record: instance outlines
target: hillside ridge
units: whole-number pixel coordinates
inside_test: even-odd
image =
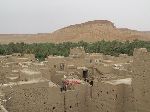
[[[146,41],[150,41],[150,32],[148,31],[141,31],[133,30],[126,28],[117,28],[114,24],[113,22],[106,20],[93,20],[95,21],[90,21],[79,24],[71,25],[57,30],[51,33],[47,33],[29,34],[0,34],[0,43],[7,43],[12,42],[16,43],[16,42],[35,43],[42,43],[47,42],[58,43],[70,41],[71,42],[76,42],[80,41],[93,42],[102,40],[111,41],[113,40],[124,41],[128,40],[131,41],[135,39],[143,40]]]

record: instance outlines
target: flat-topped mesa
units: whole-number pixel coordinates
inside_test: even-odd
[[[81,24],[85,25],[98,24],[102,24],[109,25],[115,27],[114,25],[115,24],[110,21],[106,20],[96,20],[92,21],[89,21]]]
[[[111,27],[116,28],[114,24],[115,23],[110,22],[112,21],[104,20],[96,20],[92,21],[89,21],[84,23],[72,25],[69,26],[62,29],[71,28],[73,28],[85,26],[90,25],[98,25],[102,26],[103,25]]]

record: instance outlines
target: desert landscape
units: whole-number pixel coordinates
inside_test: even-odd
[[[46,43],[44,42],[54,43],[71,42],[78,42],[84,40],[82,41],[89,42],[94,42],[104,40],[109,41],[116,40],[121,41],[125,41],[127,40],[132,41],[136,39],[140,40],[149,41],[150,41],[150,32],[148,31],[139,31],[133,30],[126,28],[118,28],[111,22],[107,20],[97,20],[93,21],[90,21],[83,23],[69,26],[55,31],[51,33],[47,33],[31,34],[0,34],[0,43],[3,44],[7,44],[11,42],[18,43],[16,42],[34,43]]]
[[[0,112],[150,112],[150,21],[150,0],[0,0]]]

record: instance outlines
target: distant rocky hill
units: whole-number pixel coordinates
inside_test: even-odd
[[[135,39],[150,41],[150,32],[148,31],[140,31],[132,30],[125,28],[116,28],[116,27],[112,22],[105,20],[94,20],[96,21],[91,21],[79,24],[69,26],[58,30],[52,33],[40,34],[35,34],[29,35],[25,34],[19,35],[21,34],[16,35],[14,33],[13,35],[9,34],[1,34],[0,37],[0,43],[19,42],[33,43],[46,42],[67,42],[65,41],[77,42],[82,40],[88,42],[93,42],[103,40],[111,40],[109,41],[116,40],[123,41],[127,40],[131,41]]]

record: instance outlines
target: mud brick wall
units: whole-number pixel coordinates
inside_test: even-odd
[[[135,98],[135,102],[136,110],[138,112],[149,112],[150,110],[150,68],[149,70],[150,66],[150,54],[146,49],[142,48],[143,49],[137,49],[134,51],[133,64],[132,68],[133,72],[133,85],[132,83]]]
[[[132,87],[130,84],[124,84],[124,82],[118,84],[116,83],[110,83],[107,81],[103,81],[105,82],[94,82],[94,86],[91,89],[91,96],[89,106],[90,104],[89,110],[93,112],[134,112],[135,110],[134,103],[134,99]]]
[[[123,89],[122,85],[113,85],[106,83],[96,82],[98,83],[94,83],[94,87],[93,85],[92,90],[91,106],[91,110],[94,112],[122,112],[123,106]]]
[[[64,99],[65,103],[64,102],[65,112],[86,112],[90,111],[88,110],[89,106],[88,108],[89,104],[88,106],[89,91],[90,86],[87,84],[85,84],[81,85],[83,84],[75,86],[75,90],[67,91],[66,91],[64,95]]]
[[[64,104],[62,95],[60,92],[59,88],[55,86],[49,84],[49,82],[45,81],[40,81],[42,82],[38,82],[32,83],[34,82],[18,85],[11,85],[11,89],[10,86],[3,87],[3,91],[5,92],[5,99],[7,100],[6,105],[6,109],[10,112],[64,112]]]

